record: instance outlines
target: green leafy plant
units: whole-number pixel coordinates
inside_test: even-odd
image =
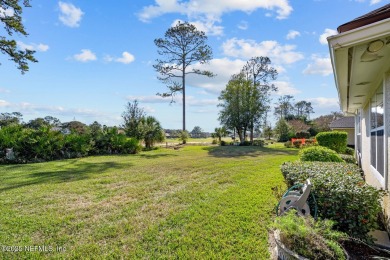
[[[311,137],[310,133],[306,131],[301,131],[299,132],[298,132],[295,134],[296,138],[303,138],[307,139]]]
[[[354,149],[350,147],[346,147],[345,154],[350,155],[354,156],[353,155],[355,154],[355,150]]]
[[[336,131],[333,131],[329,132],[323,132],[319,133],[316,135],[316,139],[319,145],[322,146],[326,147],[335,151],[338,153],[344,153],[346,149],[347,145],[347,133],[345,132]]]
[[[300,159],[302,161],[313,161],[332,162],[343,162],[343,159],[333,150],[320,146],[313,146],[306,148],[302,149],[299,153]]]
[[[377,228],[377,219],[378,215],[381,211],[381,199],[383,192],[369,185],[363,180],[361,170],[357,165],[346,163],[318,162],[288,162],[281,165],[281,170],[287,181],[288,185],[292,186],[298,183],[302,183],[309,178],[313,185],[311,191],[315,197],[318,207],[318,216],[336,221],[335,227],[339,230],[345,232],[352,237],[361,239],[370,242],[371,238],[367,235],[370,230]]]
[[[272,226],[275,229],[279,231],[280,240],[287,248],[301,256],[311,259],[346,259],[345,253],[339,243],[340,240],[348,238],[345,233],[332,230],[334,222],[329,220],[318,220],[316,221],[311,217],[304,218],[297,215],[295,210],[291,210],[281,217],[276,218]]]
[[[293,148],[293,146],[291,141],[288,141],[284,143],[284,146],[287,148]]]
[[[187,141],[190,137],[189,133],[187,132],[189,131],[184,130],[186,131],[180,131],[178,135],[178,139],[181,141],[182,141],[183,144],[186,144]]]
[[[347,163],[357,164],[356,163],[356,158],[355,160],[354,156],[346,154],[339,154],[339,155],[343,160],[344,161]]]
[[[302,146],[302,142],[303,144],[302,140],[296,140],[293,142],[293,146],[296,148],[301,148]]]

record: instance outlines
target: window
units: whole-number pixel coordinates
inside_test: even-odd
[[[383,87],[382,83],[381,86],[376,92],[371,99],[370,122],[371,120],[371,163],[372,167],[376,169],[379,174],[384,178],[384,165],[385,161],[384,144],[384,124],[383,120],[384,116],[384,110],[383,103],[384,105]]]

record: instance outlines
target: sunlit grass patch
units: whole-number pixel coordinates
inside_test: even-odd
[[[283,177],[278,168],[283,161],[296,160],[296,151],[282,148],[188,146],[180,150],[162,149],[126,156],[101,156],[36,164],[0,166],[0,245],[16,246],[45,245],[54,248],[53,252],[22,252],[14,253],[0,250],[0,259],[29,258],[92,258],[98,256],[104,258],[193,258],[248,258],[265,259],[269,258],[266,226],[269,222],[276,199],[272,196],[271,188],[283,184]],[[56,253],[56,246],[66,249]]]

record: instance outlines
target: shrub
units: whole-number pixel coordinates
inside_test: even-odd
[[[332,162],[343,162],[342,158],[334,151],[325,147],[317,146],[314,146],[302,149],[299,153],[300,159],[302,161],[313,161]]]
[[[344,259],[346,258],[343,250],[339,243],[340,240],[347,238],[347,235],[341,232],[331,230],[335,222],[328,220],[322,220],[314,221],[314,219],[310,217],[306,218],[298,216],[294,210],[291,210],[281,217],[276,218],[272,226],[280,232],[279,236],[281,241],[287,248],[300,255],[309,259]]]
[[[293,142],[293,146],[296,148],[301,148],[302,146],[302,140],[296,140]]]
[[[226,146],[227,143],[223,140],[221,140],[220,145],[222,146]]]
[[[306,131],[301,131],[299,133],[298,131],[295,135],[297,136],[295,137],[301,139],[303,138],[307,139],[311,137],[310,133]]]
[[[316,135],[316,139],[319,145],[322,146],[326,147],[335,151],[338,153],[344,153],[346,149],[347,145],[347,134],[346,132],[332,131],[330,132],[322,132]]]
[[[217,139],[213,139],[212,142],[212,144],[218,144],[218,140]]]
[[[253,146],[255,146],[264,147],[265,143],[265,141],[263,140],[253,140]]]
[[[287,148],[293,148],[293,146],[291,141],[288,141],[284,143],[284,146]]]
[[[130,154],[134,154],[138,153],[142,150],[142,146],[140,145],[138,140],[135,138],[127,138],[127,139],[124,143],[124,144],[123,148],[122,153]]]
[[[306,139],[305,142],[306,143],[301,146],[305,148],[306,148],[314,146],[317,146],[318,144],[315,139]]]
[[[380,203],[383,192],[365,183],[362,177],[362,173],[359,167],[353,164],[322,162],[288,162],[281,165],[281,170],[289,185],[293,185],[298,183],[302,183],[309,177],[313,185],[311,191],[314,195],[318,206],[318,217],[330,219],[337,222],[335,227],[339,230],[345,232],[351,236],[367,241],[371,241],[367,234],[371,230],[377,228],[377,219],[378,215],[381,211],[381,205]],[[311,209],[313,205],[311,201]]]
[[[354,149],[350,147],[346,147],[345,154],[350,155],[354,156],[353,155],[355,154],[355,150]]]
[[[356,160],[355,160],[354,156],[345,154],[339,154],[339,155],[342,159],[344,162],[349,163],[356,164]]]
[[[243,146],[250,146],[251,144],[251,142],[246,140],[242,142],[238,145]]]

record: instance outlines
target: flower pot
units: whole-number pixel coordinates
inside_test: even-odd
[[[274,236],[277,247],[277,256],[279,260],[290,260],[294,259],[305,260],[309,260],[309,259],[298,255],[298,254],[288,249],[280,240],[280,232],[279,230],[275,230],[274,232]]]
[[[277,254],[278,260],[291,260],[295,259],[302,260],[309,260],[309,259],[299,255],[296,253],[287,248],[280,240],[280,232],[279,230],[275,230],[274,232],[274,236],[277,247]],[[350,259],[348,253],[347,253],[344,248],[343,250],[347,260]]]

